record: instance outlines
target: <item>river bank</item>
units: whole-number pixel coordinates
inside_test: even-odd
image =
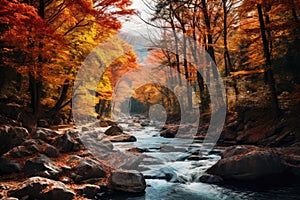
[[[298,131],[289,124],[296,119],[284,116],[277,120],[282,123],[269,123],[263,124],[254,120],[257,116],[252,113],[253,117],[249,119],[246,114],[241,118],[232,113],[227,118],[226,125],[217,146],[211,151],[202,143],[205,136],[201,130],[194,138],[176,138],[176,124],[169,124],[162,127],[148,120],[126,119],[117,123],[110,121],[102,121],[70,130],[69,126],[60,126],[49,129],[39,127],[34,133],[11,122],[6,118],[5,122],[11,125],[1,125],[1,147],[1,189],[0,193],[3,198],[10,197],[24,198],[28,194],[30,198],[57,199],[57,195],[66,199],[151,199],[155,198],[176,199],[190,195],[189,199],[242,199],[245,194],[249,200],[253,197],[249,194],[254,191],[253,199],[268,199],[275,193],[274,188],[281,191],[281,195],[289,195],[290,199],[298,195],[296,188],[299,188],[298,180],[300,168],[300,146],[297,142],[297,134],[282,134]],[[261,188],[266,188],[262,194],[255,185],[261,183]],[[187,125],[186,130],[192,129],[192,125]],[[266,143],[261,141],[270,141],[273,137],[272,143]],[[234,137],[230,134],[237,129]],[[252,140],[258,136],[263,139]],[[290,194],[283,192],[284,187]],[[261,130],[259,134],[253,130]],[[286,177],[285,183],[281,178]],[[238,197],[233,198],[232,193]],[[270,183],[273,187],[267,187]]]
[[[0,192],[1,198],[12,197],[20,199],[28,198],[31,199],[92,199],[99,196],[117,192],[139,194],[144,192],[146,185],[143,175],[137,171],[116,168],[106,163],[95,156],[84,146],[80,137],[82,130],[67,130],[62,133],[44,128],[39,128],[34,132],[30,133],[25,128],[6,125],[0,126],[0,152],[1,156],[0,161],[0,173],[1,177],[0,182],[1,189]],[[100,139],[97,144],[102,145],[103,151],[113,152],[113,144],[108,140],[101,142]],[[105,134],[94,129],[92,133],[98,136]]]

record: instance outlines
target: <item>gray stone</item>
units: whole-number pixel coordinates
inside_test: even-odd
[[[104,137],[106,137],[103,133],[95,131],[88,131],[90,132],[85,132],[82,134],[80,134],[80,139],[82,143],[83,143],[85,148],[90,150],[92,149],[103,152],[112,151],[113,147],[113,145],[109,140]]]
[[[40,139],[31,139],[26,141],[21,145],[25,146],[25,148],[34,154],[34,153],[39,152],[39,153],[47,155],[48,157],[52,157],[54,158],[58,157],[59,151],[53,146],[47,143]]]
[[[77,151],[80,150],[80,145],[77,139],[79,138],[76,135],[76,133],[68,132],[57,137],[53,143],[53,145],[59,149],[59,151],[64,153]]]
[[[25,175],[30,176],[41,176],[43,177],[57,179],[60,175],[62,172],[62,170],[54,164],[52,160],[51,160],[47,157],[46,156],[41,154],[41,155],[38,156],[34,158],[27,160],[24,166],[24,171]]]
[[[89,131],[89,128],[87,127],[82,127],[81,130],[83,132]]]
[[[141,173],[137,171],[126,171],[116,170],[111,172],[110,182],[113,190],[121,191],[131,193],[142,193],[145,191],[146,185],[145,179]]]
[[[80,161],[79,164],[73,167],[72,170],[76,175],[74,177],[74,181],[77,182],[81,182],[81,181],[93,178],[101,178],[106,176],[106,171],[104,167],[100,165],[101,164],[96,161],[88,158]]]
[[[46,143],[50,143],[53,138],[59,135],[60,134],[50,129],[38,127],[36,131],[30,135],[32,135],[32,138],[36,139],[40,139],[46,142]]]

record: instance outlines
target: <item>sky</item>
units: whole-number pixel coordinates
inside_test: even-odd
[[[149,29],[149,26],[145,23],[137,16],[132,16],[130,19],[130,21],[124,22],[123,25],[122,31],[129,32],[133,33],[131,34],[143,33]],[[132,0],[133,4],[131,7],[132,8],[139,12],[142,18],[146,20],[150,17],[149,16],[146,12],[148,8],[147,7],[141,0]]]
[[[138,16],[134,15],[135,16],[131,16],[130,21],[122,21],[122,27],[120,35],[120,37],[128,43],[131,44],[138,57],[138,62],[140,63],[144,62],[144,58],[147,57],[147,52],[148,52],[147,48],[151,45],[151,42],[149,42],[149,35],[148,35],[153,29],[152,27],[148,25],[139,18]],[[132,8],[139,12],[141,17],[145,20],[146,20],[150,17],[146,12],[148,8],[147,7],[141,0],[132,0],[133,4],[131,7]]]

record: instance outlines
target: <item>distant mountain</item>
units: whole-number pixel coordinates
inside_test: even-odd
[[[133,46],[133,49],[136,53],[138,57],[138,62],[141,63],[145,60],[144,59],[148,56],[148,49],[151,45],[151,42],[147,38],[143,36],[139,33],[135,33],[123,30],[117,35],[129,44]]]

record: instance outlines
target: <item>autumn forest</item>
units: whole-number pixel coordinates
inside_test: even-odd
[[[256,199],[273,199],[275,195],[287,199],[299,199],[300,153],[300,0],[294,0],[134,0],[0,0],[0,194],[0,198],[11,197],[37,199],[184,199],[188,195],[192,199]],[[270,189],[270,183],[274,183],[275,190]],[[261,185],[260,191],[256,185]]]

